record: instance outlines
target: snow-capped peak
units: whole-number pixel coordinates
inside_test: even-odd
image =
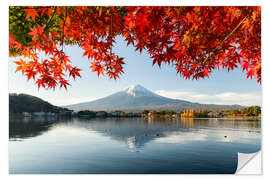
[[[149,90],[140,85],[132,85],[123,91],[127,92],[126,93],[132,96],[159,96]]]

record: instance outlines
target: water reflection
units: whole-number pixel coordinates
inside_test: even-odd
[[[71,121],[71,119],[63,119],[59,120],[58,118],[54,117],[24,117],[22,118],[13,118],[9,120],[9,140],[12,141],[20,141],[24,139],[25,139],[42,135],[44,133],[49,131],[55,126],[59,123],[62,123],[68,120]]]
[[[194,125],[194,118],[181,118],[181,124],[182,124],[187,128],[192,128]]]
[[[194,125],[193,119],[186,119],[182,120],[174,119],[153,119],[129,118],[125,118],[87,119],[76,119],[78,118],[61,120],[57,119],[49,119],[40,117],[35,119],[27,118],[27,120],[14,119],[10,120],[10,129],[9,133],[10,141],[21,140],[32,137],[39,136],[48,131],[56,127],[61,126],[72,126],[73,128],[84,129],[102,134],[104,136],[108,136],[112,139],[126,144],[128,148],[132,150],[136,150],[142,148],[146,143],[162,137],[167,136],[168,132],[182,131],[185,132],[189,131]],[[197,129],[202,124],[197,121]]]
[[[36,118],[27,118],[23,119],[10,119],[9,140],[9,164],[11,173],[234,173],[237,167],[237,152],[250,153],[258,151],[261,148],[260,121],[225,121],[213,119],[164,119],[120,118],[70,119]]]
[[[260,133],[260,121],[234,121],[210,119],[195,119],[191,118],[173,119],[147,118],[149,119],[135,118],[109,118],[81,119],[75,118],[71,119],[39,118],[11,119],[9,125],[9,137],[10,141],[22,140],[24,139],[42,135],[42,134],[60,126],[76,128],[98,133],[109,137],[114,140],[121,142],[127,146],[130,150],[138,150],[144,147],[148,142],[153,141],[168,143],[178,143],[188,141],[202,141],[210,138],[225,142],[229,142],[238,138],[239,132],[246,133]],[[210,137],[205,133],[207,129],[216,130],[222,134],[216,134]],[[230,131],[228,135],[226,130]],[[222,128],[222,131],[218,130]],[[224,138],[225,134],[227,138]],[[204,132],[200,131],[204,130]]]

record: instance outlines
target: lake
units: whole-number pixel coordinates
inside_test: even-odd
[[[141,174],[145,173],[154,174],[221,174],[227,174],[235,173],[237,166],[237,153],[253,153],[261,150],[261,128],[260,121],[242,121],[207,119],[153,119],[131,118],[105,118],[83,119],[74,118],[70,119],[25,118],[17,119],[11,118],[9,124],[9,172],[12,174],[79,174],[122,173]]]

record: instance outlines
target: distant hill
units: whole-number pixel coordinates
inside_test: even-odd
[[[48,112],[57,112],[62,109],[64,109],[65,108],[58,107],[53,105],[48,102],[41,99],[37,97],[25,94],[19,94],[11,93],[13,94],[9,94],[9,113],[13,113],[32,112],[41,112],[39,111]]]
[[[243,108],[243,106],[237,105],[225,105],[205,104],[195,103],[183,100],[176,99],[172,99],[161,96],[147,89],[140,85],[133,85],[128,88],[122,91],[113,94],[103,98],[93,101],[81,103],[65,106],[65,107],[76,111],[85,110],[107,110],[105,111],[114,110],[128,110],[126,111],[142,110],[146,109],[151,110],[171,110],[169,109],[177,110],[181,110],[187,108],[193,108],[216,109],[238,109]]]

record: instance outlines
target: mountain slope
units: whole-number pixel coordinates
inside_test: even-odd
[[[41,112],[39,111],[48,112],[56,112],[62,109],[64,109],[53,105],[48,102],[41,99],[37,97],[25,94],[19,94],[11,93],[13,94],[9,94],[9,113],[13,113],[32,112]]]
[[[82,110],[132,110],[155,109],[171,109],[196,108],[201,108],[222,109],[232,109],[239,108],[242,106],[235,105],[231,106],[221,105],[217,105],[193,103],[188,101],[167,98],[156,94],[145,88],[140,85],[133,85],[128,88],[122,91],[113,94],[103,98],[93,101],[70,105],[64,107],[77,111]]]

